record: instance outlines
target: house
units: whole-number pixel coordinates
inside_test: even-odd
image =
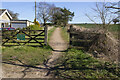
[[[8,9],[0,9],[0,28],[3,27],[9,27],[10,26],[10,22],[12,19],[12,18],[8,11],[6,10]]]
[[[11,22],[11,27],[18,28],[23,28],[27,27],[31,25],[34,25],[34,23],[28,20],[11,20],[10,24]]]
[[[32,25],[34,25],[34,23],[28,20],[13,20],[12,16],[10,15],[7,9],[0,9],[0,28],[3,27],[11,27],[18,28],[22,28]]]

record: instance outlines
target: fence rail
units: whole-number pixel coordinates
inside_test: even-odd
[[[95,40],[97,40],[100,34],[99,33],[87,32],[76,31],[74,27],[73,29],[73,26],[70,26],[69,33],[70,41],[69,39],[70,43],[69,41],[70,46],[68,47],[72,48],[76,48],[84,50],[88,50],[90,46],[94,43]]]
[[[0,38],[2,42],[2,46],[18,46],[22,45],[33,46],[37,46],[42,47],[44,45],[46,38],[44,37],[48,35],[45,33],[45,29],[43,30],[1,30],[0,33]]]

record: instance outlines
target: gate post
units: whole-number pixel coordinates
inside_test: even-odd
[[[47,30],[47,25],[45,25],[44,28],[45,33],[45,37],[44,42],[46,46],[47,44],[47,37],[48,39]]]
[[[70,47],[72,44],[72,32],[71,34],[73,26],[74,25],[70,25],[69,34],[70,42],[69,40]]]

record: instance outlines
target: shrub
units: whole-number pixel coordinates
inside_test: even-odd
[[[27,27],[31,29],[29,30],[42,30],[43,28],[44,27],[39,27],[39,25],[31,25]]]
[[[39,26],[40,28],[40,25],[38,21],[37,22],[35,18],[34,20],[34,24]]]

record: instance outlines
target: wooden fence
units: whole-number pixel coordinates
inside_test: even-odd
[[[38,47],[42,47],[45,43],[47,39],[45,38],[48,38],[44,36],[47,36],[46,31],[48,30],[43,29],[45,30],[1,30],[0,33],[0,38],[2,42],[2,44],[0,45],[5,46],[19,46],[24,45]]]
[[[100,34],[97,33],[87,32],[76,31],[75,27],[74,29],[72,25],[71,27],[70,25],[69,34],[70,39],[69,42],[70,40],[69,45],[70,43],[69,47],[72,48],[76,48],[80,49],[85,50],[87,51],[91,45],[96,41],[94,40],[97,40]]]

